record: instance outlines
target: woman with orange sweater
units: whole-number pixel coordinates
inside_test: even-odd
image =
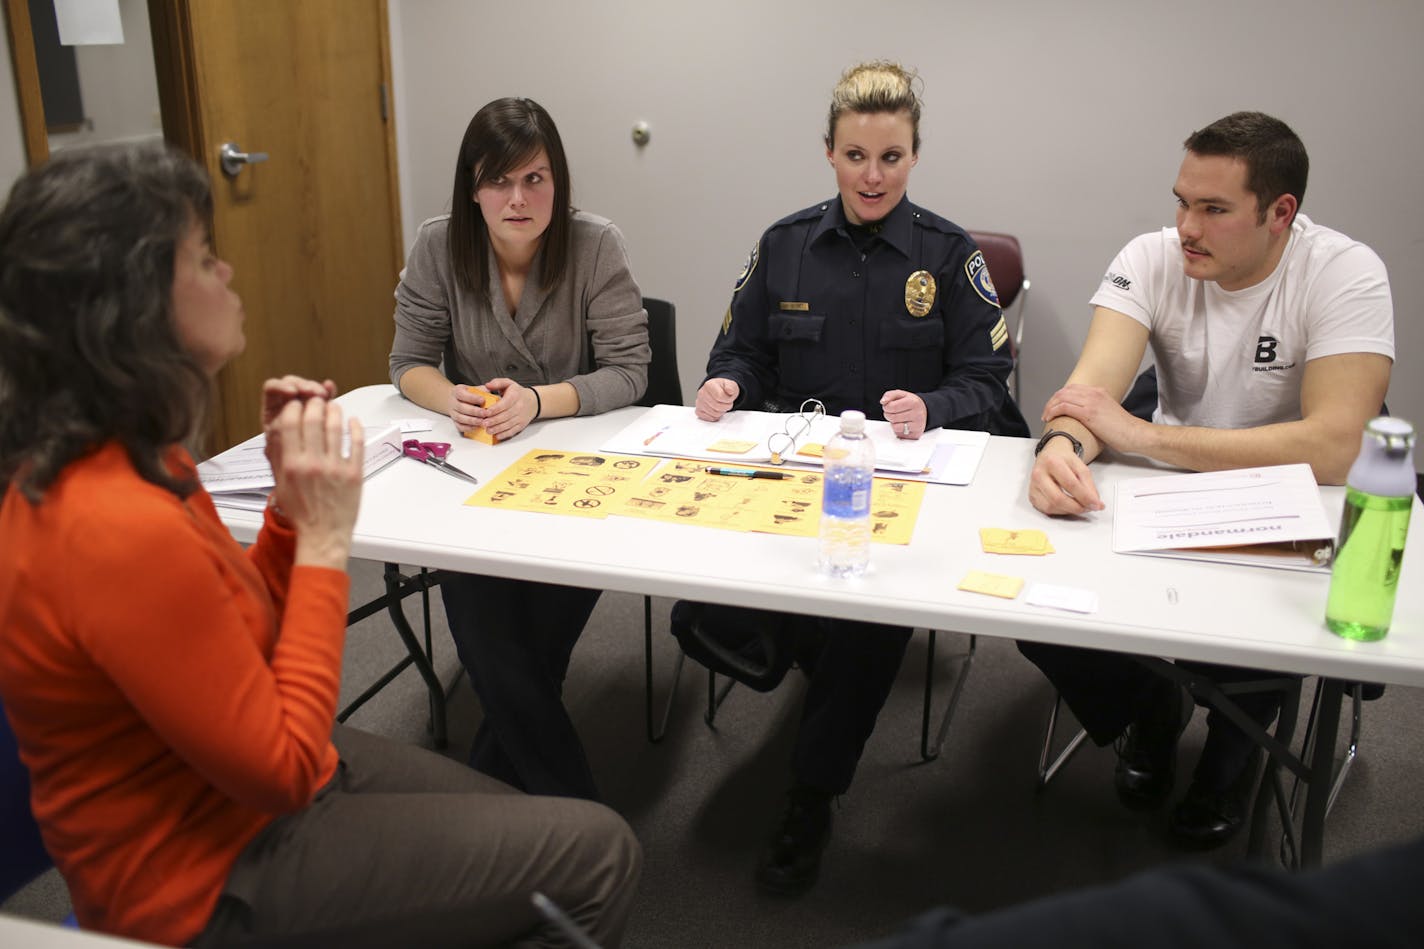
[[[217,371],[244,348],[242,302],[228,286],[233,270],[209,248],[210,193],[202,172],[187,158],[161,148],[112,147],[61,154],[17,182],[0,216],[0,587],[0,695],[31,776],[33,810],[84,927],[172,945],[281,940],[308,945],[553,945],[528,897],[541,889],[605,941],[617,942],[639,872],[640,852],[624,821],[596,803],[528,796],[444,758],[334,724],[349,582],[345,569],[361,488],[361,428],[333,403],[334,385],[289,377],[264,385],[262,419],[276,485],[258,541],[245,552],[232,540],[199,484],[187,446],[200,431]]]

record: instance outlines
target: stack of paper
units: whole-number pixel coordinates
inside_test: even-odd
[[[260,512],[266,507],[269,493],[276,483],[265,454],[265,437],[260,434],[198,465],[200,480],[213,499],[215,506]],[[402,455],[402,428],[400,423],[391,423],[378,430],[366,432],[363,476],[368,478]]]

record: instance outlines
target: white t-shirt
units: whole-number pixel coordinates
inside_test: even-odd
[[[1300,387],[1307,360],[1347,353],[1376,353],[1394,357],[1392,303],[1385,265],[1370,248],[1297,213],[1283,257],[1271,275],[1257,285],[1227,292],[1216,283],[1185,276],[1178,232],[1173,226],[1135,238],[1114,259],[1091,303],[1128,315],[1148,328],[1158,374],[1159,406],[1153,421],[1160,423],[1238,429],[1301,419]]]

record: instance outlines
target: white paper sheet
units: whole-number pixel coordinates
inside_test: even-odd
[[[198,473],[203,486],[214,498],[214,503],[222,506],[223,495],[243,495],[226,506],[252,509],[256,499],[276,485],[265,454],[261,449],[264,445],[264,436],[260,434],[199,464]],[[402,426],[398,423],[391,423],[366,434],[362,476],[368,478],[401,456]]]
[[[118,0],[53,0],[60,43],[67,46],[84,45],[115,45],[124,43],[124,36]]]

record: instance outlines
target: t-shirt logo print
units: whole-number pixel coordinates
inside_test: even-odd
[[[1280,342],[1275,337],[1269,336],[1260,336],[1258,340],[1254,361],[1258,364],[1262,364],[1274,362],[1276,358],[1276,348]]]

